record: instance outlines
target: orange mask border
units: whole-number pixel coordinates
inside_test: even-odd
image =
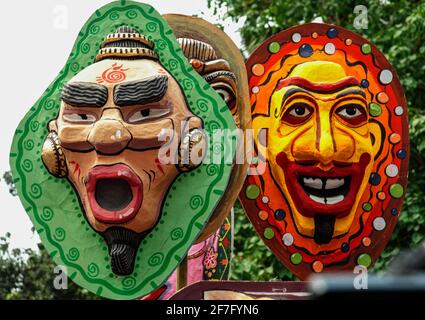
[[[352,270],[357,265],[368,267],[379,257],[390,238],[398,219],[406,189],[409,158],[409,136],[407,104],[404,93],[395,71],[381,52],[372,44],[357,34],[337,26],[325,24],[309,23],[285,30],[267,39],[252,53],[246,64],[249,80],[250,100],[253,119],[258,116],[267,116],[269,101],[266,97],[271,88],[275,88],[278,80],[286,77],[284,70],[288,55],[299,55],[299,62],[315,61],[315,56],[318,51],[328,56],[327,61],[332,61],[333,52],[345,52],[346,60],[366,68],[365,77],[369,81],[362,86],[371,93],[373,105],[369,104],[369,123],[374,122],[380,129],[380,148],[375,154],[372,171],[375,175],[367,184],[356,210],[353,225],[346,236],[333,239],[330,243],[336,248],[325,252],[328,247],[315,244],[312,239],[297,234],[288,200],[273,180],[267,161],[263,175],[249,175],[246,180],[239,196],[245,211],[260,237],[279,260],[283,264],[300,279],[306,279],[310,274],[327,271]],[[395,165],[398,170],[397,176],[388,175],[390,165]],[[386,99],[378,98],[378,92],[383,92]],[[258,134],[257,128],[254,127],[254,134]],[[260,146],[254,145],[257,153]],[[257,164],[250,167],[254,171]]]

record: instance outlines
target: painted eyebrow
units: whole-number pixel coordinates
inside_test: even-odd
[[[102,85],[86,82],[72,82],[64,85],[64,86],[61,92],[61,98],[64,102],[73,106],[80,107],[101,107],[105,105],[107,101],[108,97],[108,91],[106,87]]]
[[[304,89],[297,87],[293,88],[291,88],[286,91],[282,99],[282,102],[284,102],[291,96],[296,93],[304,93],[314,98],[314,96],[310,94],[310,92]]]
[[[127,106],[147,103],[154,102],[161,100],[165,94],[168,88],[168,77],[165,75],[158,75],[150,77],[141,80],[131,81],[114,86],[114,92],[113,96],[115,104],[122,107]]]
[[[349,88],[351,89],[347,89],[347,90],[337,94],[336,97],[336,98],[340,98],[351,94],[356,94],[360,95],[364,98],[366,98],[366,95],[363,90],[362,90],[358,88]]]

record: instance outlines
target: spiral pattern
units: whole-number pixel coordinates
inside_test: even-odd
[[[92,25],[90,28],[90,33],[93,35],[97,34],[100,30],[100,27],[97,25]]]
[[[76,261],[79,258],[80,254],[78,249],[74,247],[72,248],[68,251],[67,258],[72,261]]]
[[[156,41],[156,46],[155,44],[156,49],[163,50],[166,48],[166,42],[164,40],[160,39]]]
[[[202,206],[203,202],[203,198],[199,195],[195,195],[193,196],[192,196],[189,203],[190,207],[194,210]]]
[[[29,192],[32,198],[37,199],[41,197],[42,193],[42,189],[40,185],[35,183],[33,184],[32,184],[30,188],[30,192]]]
[[[27,139],[24,143],[24,148],[29,151],[33,149],[34,145],[34,141],[30,139],[28,141]]]
[[[173,59],[171,59],[168,61],[169,67],[170,70],[174,70],[178,68],[178,64],[177,60]]]
[[[162,263],[164,257],[163,253],[158,252],[154,254],[149,258],[148,263],[151,266],[156,266]]]
[[[171,239],[175,241],[176,240],[181,239],[183,237],[184,233],[182,228],[178,227],[178,228],[173,229],[170,234]]]
[[[56,228],[53,236],[55,239],[55,240],[60,242],[64,240],[66,236],[66,233],[64,229],[59,227],[60,228]]]
[[[44,107],[45,110],[48,111],[54,108],[55,106],[56,105],[54,100],[52,99],[47,99],[43,107]]]
[[[118,20],[120,18],[119,14],[115,11],[113,12],[109,15],[109,19],[113,21]]]
[[[126,15],[129,19],[133,19],[137,18],[138,15],[136,11],[135,10],[131,10],[127,12]]]
[[[123,287],[127,289],[131,289],[136,285],[136,281],[134,277],[128,276],[130,277],[126,277],[122,280],[121,284],[122,282]]]
[[[204,99],[199,99],[197,102],[197,107],[203,112],[207,112],[208,110],[208,102]]]
[[[75,61],[75,62],[72,63],[70,67],[71,71],[75,73],[79,71],[80,67],[79,63]]]
[[[211,120],[208,125],[208,129],[211,131],[218,130],[221,128],[219,124],[220,123],[218,123],[215,121]]]
[[[157,24],[154,22],[150,22],[146,24],[146,27],[147,31],[151,32],[155,32],[157,28]]]
[[[49,207],[44,207],[40,216],[41,219],[46,222],[50,221],[53,217],[54,215],[54,211]]]
[[[94,278],[98,276],[100,271],[100,270],[97,264],[93,263],[91,263],[89,264],[87,269],[88,273],[89,276]]]
[[[39,122],[37,120],[33,120],[30,125],[30,128],[32,132],[36,132],[39,128]]]
[[[22,168],[23,170],[27,172],[29,172],[33,171],[33,165],[32,161],[28,160],[30,159],[26,159],[23,161]]]
[[[206,169],[207,174],[210,176],[216,175],[219,171],[219,169],[218,165],[214,164],[209,164]]]
[[[182,84],[184,89],[187,90],[192,90],[194,85],[193,86],[193,81],[189,79],[183,79]]]
[[[107,70],[102,74],[102,78],[106,81],[110,83],[117,83],[122,81],[126,79],[126,76],[124,72],[119,70]]]
[[[220,143],[215,143],[213,146],[213,153],[217,155],[222,154],[222,153],[224,150],[224,145],[223,145]]]
[[[84,54],[87,54],[90,50],[90,44],[86,42],[86,43],[83,44],[81,48],[81,52]]]

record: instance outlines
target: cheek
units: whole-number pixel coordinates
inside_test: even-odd
[[[95,152],[89,152],[85,153],[73,152],[65,149],[64,151],[66,158],[67,165],[69,178],[76,184],[84,184],[83,179],[88,176],[88,172],[95,162],[96,156]]]
[[[370,139],[367,128],[357,128],[355,129],[349,128],[335,127],[334,137],[337,153],[337,158],[341,160],[351,160],[356,162],[360,160],[360,156],[364,153],[371,154],[372,148],[371,140]]]
[[[294,159],[301,160],[307,160],[311,159],[314,154],[316,153],[316,149],[315,145],[316,141],[316,132],[314,126],[304,127],[302,129],[292,133],[290,137],[288,137],[290,142],[289,147],[286,154],[290,154]]]

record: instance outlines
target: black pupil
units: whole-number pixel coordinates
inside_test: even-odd
[[[150,109],[143,109],[145,110],[141,110],[141,115],[145,117],[149,116],[150,112]]]
[[[295,108],[295,113],[300,116],[304,115],[306,110],[305,111],[305,107],[302,107],[300,106]]]
[[[346,108],[346,113],[351,116],[354,116],[356,113],[356,107],[352,106]]]
[[[80,114],[78,115],[82,118],[80,119],[87,120],[88,118],[86,114]]]

